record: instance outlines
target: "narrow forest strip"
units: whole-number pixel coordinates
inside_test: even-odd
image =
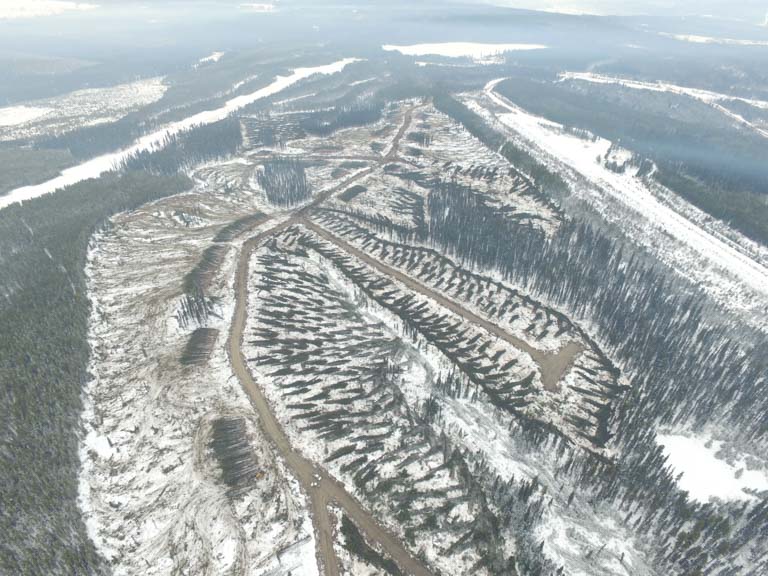
[[[527,342],[508,333],[492,323],[470,311],[460,304],[433,290],[420,282],[393,268],[374,259],[336,236],[330,231],[307,219],[302,219],[301,224],[329,242],[385,275],[402,283],[410,289],[425,296],[470,322],[480,327],[514,347],[529,354],[539,367],[543,385],[548,390],[553,391],[557,390],[559,381],[578,356],[583,350],[583,346],[577,342],[571,342],[555,353],[539,350]]]

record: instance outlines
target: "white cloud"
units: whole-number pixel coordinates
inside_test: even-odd
[[[16,19],[55,15],[71,11],[84,11],[93,10],[99,7],[98,5],[89,3],[64,0],[0,0],[0,19]]]

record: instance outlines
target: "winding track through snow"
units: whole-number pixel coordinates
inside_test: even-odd
[[[174,122],[138,139],[129,147],[93,158],[78,165],[65,170],[58,176],[41,184],[18,188],[5,195],[0,197],[0,209],[18,203],[47,194],[88,179],[97,178],[103,174],[112,170],[122,162],[139,152],[160,150],[166,145],[168,138],[190,129],[223,120],[234,112],[250,104],[275,94],[304,79],[317,74],[329,75],[342,71],[347,65],[360,60],[354,58],[347,58],[327,65],[295,69],[290,76],[279,76],[269,85],[252,93],[239,96],[228,101],[220,108],[204,111],[179,121]]]
[[[690,97],[710,106],[736,122],[749,128],[764,137],[768,138],[768,130],[759,127],[740,115],[724,106],[719,102],[738,101],[759,109],[768,110],[768,102],[761,100],[732,96],[712,91],[681,86],[662,82],[649,82],[597,74],[590,72],[567,72],[560,75],[561,80],[575,80],[599,84],[613,84],[637,90],[646,90],[656,92],[663,92]]]
[[[414,106],[406,111],[403,122],[387,153],[376,159],[376,163],[317,196],[313,201],[293,213],[291,217],[247,240],[239,254],[235,282],[235,308],[227,346],[234,371],[258,413],[263,430],[275,445],[310,498],[319,556],[326,576],[337,576],[339,572],[338,563],[333,547],[333,528],[328,509],[329,503],[334,503],[343,509],[370,540],[378,543],[405,573],[414,576],[430,576],[429,570],[406,550],[397,537],[382,527],[340,483],[296,450],[274,414],[264,393],[256,382],[248,367],[241,347],[248,316],[248,286],[250,259],[253,252],[278,233],[296,224],[300,224],[382,272],[405,283],[408,287],[433,299],[442,305],[500,338],[532,355],[540,367],[545,386],[550,390],[556,390],[559,380],[582,350],[581,344],[572,342],[556,353],[543,352],[510,335],[454,302],[399,272],[371,258],[309,220],[311,210],[350,185],[374,172],[377,168],[398,160],[399,144],[411,123]]]
[[[310,210],[353,183],[370,174],[378,167],[397,159],[400,141],[411,123],[413,108],[407,110],[403,122],[386,155],[378,158],[377,164],[359,172],[330,189],[320,194],[311,202],[293,213],[291,217],[246,241],[238,257],[235,281],[235,308],[227,345],[233,369],[257,411],[263,431],[274,444],[287,464],[310,498],[312,516],[316,534],[319,558],[326,576],[339,576],[339,568],[333,545],[333,528],[328,508],[331,501],[340,506],[366,535],[370,539],[378,543],[407,574],[415,576],[431,576],[429,570],[406,550],[397,538],[381,526],[341,484],[306,458],[292,446],[288,437],[272,411],[264,393],[255,381],[246,363],[241,347],[248,315],[248,284],[251,253],[276,234],[301,221]]]
[[[319,225],[305,218],[300,223],[324,239],[383,274],[402,283],[411,290],[427,297],[471,323],[481,328],[503,341],[531,356],[539,367],[543,386],[548,391],[556,393],[559,389],[559,382],[577,358],[584,350],[584,346],[579,342],[571,341],[555,353],[538,349],[532,346],[527,342],[510,334],[492,322],[484,319],[466,308],[456,301],[442,294],[423,283],[371,257]]]
[[[563,132],[559,125],[529,113],[495,92],[495,88],[504,78],[489,81],[484,90],[486,98],[507,112],[499,114],[492,113],[504,125],[520,134],[546,153],[553,156],[598,186],[612,197],[644,217],[650,225],[672,236],[704,259],[737,278],[752,290],[763,297],[768,296],[768,268],[759,263],[721,239],[711,234],[658,200],[639,178],[614,173],[594,162],[594,157],[582,147],[573,146],[573,142],[579,139]]]

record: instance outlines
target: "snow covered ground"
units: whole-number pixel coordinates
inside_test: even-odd
[[[660,35],[681,41],[699,44],[716,44],[732,46],[768,46],[768,41],[725,38],[696,35],[691,35],[677,34],[661,32]]]
[[[191,269],[221,223],[250,212],[270,210],[253,177],[267,149],[259,148],[238,159],[210,164],[195,171],[196,190],[114,218],[110,229],[99,234],[89,254],[89,288],[94,304],[92,334],[94,380],[87,388],[81,500],[91,534],[104,554],[115,560],[116,574],[196,572],[205,556],[212,562],[211,573],[221,573],[247,560],[248,574],[316,574],[314,547],[304,501],[294,484],[277,481],[285,471],[266,446],[250,408],[229,367],[223,343],[232,309],[231,289],[235,250],[230,250],[210,292],[221,299],[204,326],[221,330],[208,366],[181,369],[177,358],[196,323],[181,328],[172,316],[178,311],[180,276]],[[636,541],[616,510],[591,504],[589,492],[571,498],[561,469],[573,445],[562,451],[553,441],[533,449],[520,432],[518,418],[493,403],[478,389],[455,395],[437,387],[437,381],[457,374],[457,364],[387,308],[409,291],[400,281],[371,289],[386,305],[366,296],[350,277],[361,265],[306,230],[297,226],[264,245],[252,255],[248,326],[243,343],[247,358],[294,446],[333,473],[394,533],[400,534],[445,574],[485,573],[484,565],[476,563],[488,539],[473,536],[464,550],[450,547],[496,514],[477,496],[496,475],[516,489],[535,480],[537,497],[549,499],[545,514],[535,525],[536,546],[542,540],[545,555],[575,574],[648,574],[645,544]],[[431,173],[452,158],[459,177],[491,194],[493,186],[480,184],[490,171],[498,169],[497,185],[513,197],[523,194],[498,157],[438,112],[415,111],[411,133],[435,131],[420,155],[404,155],[402,165]],[[248,422],[249,440],[266,475],[244,498],[232,501],[220,481],[214,456],[207,450],[212,422],[223,415],[242,417]],[[478,375],[516,358],[510,373],[515,381],[536,369],[530,358],[466,324],[461,347],[478,351]],[[319,161],[324,152],[340,162],[366,146],[379,124],[337,132],[332,139],[308,138],[288,143]],[[543,394],[530,415],[558,425],[572,412],[573,397]],[[499,288],[486,281],[463,282],[471,295],[460,299],[478,315],[501,302]],[[341,567],[352,575],[380,572],[343,549],[344,538],[336,538]],[[518,531],[505,527],[492,546],[507,558],[517,555]],[[548,324],[549,312],[522,301],[517,307],[522,323]],[[384,195],[389,187],[409,185],[394,176],[359,180]],[[331,185],[333,160],[313,171],[316,189]],[[419,296],[421,314],[428,318],[445,310]],[[573,332],[541,338],[540,345],[555,349]],[[538,210],[556,226],[556,216],[531,197],[525,210]],[[481,472],[465,475],[454,463],[464,457]],[[440,415],[429,421],[422,416],[432,400],[440,406]],[[598,368],[583,356],[571,371]],[[371,372],[379,359],[387,359],[387,371]],[[577,384],[573,372],[562,383],[566,390]],[[367,248],[373,257],[389,263],[386,254]],[[511,320],[505,326],[529,339]],[[386,141],[394,130],[391,126],[380,138]],[[401,113],[389,118],[395,129]],[[298,235],[315,243],[300,245]],[[279,497],[262,499],[272,489]],[[402,141],[401,152],[415,140]],[[392,207],[376,202],[380,212]],[[409,191],[423,195],[418,184]]]
[[[490,204],[498,208],[499,212],[534,215],[527,223],[552,235],[561,222],[553,207],[529,194],[531,186],[516,172],[510,172],[508,161],[496,151],[490,149],[451,118],[429,105],[420,109],[416,116],[417,122],[413,123],[406,135],[401,146],[401,155],[409,164],[428,170],[437,178],[446,178],[449,172],[451,178],[484,194]],[[428,134],[428,141],[418,142],[414,137],[424,133]]]
[[[37,106],[15,106],[0,108],[0,127],[16,126],[26,124],[45,116],[54,111],[52,108],[41,107]]]
[[[25,102],[24,104],[0,109],[0,141],[46,137],[52,137],[75,129],[102,124],[118,120],[130,112],[159,100],[165,93],[167,88],[162,77],[155,77],[104,88],[84,89],[48,99]]]
[[[416,378],[401,381],[401,390],[411,406],[423,405],[429,395],[440,404],[437,431],[446,434],[454,444],[470,455],[470,461],[481,462],[483,477],[492,478],[496,475],[505,482],[536,482],[547,496],[548,502],[545,513],[535,527],[536,542],[544,542],[544,553],[557,565],[565,565],[567,573],[588,576],[593,574],[622,575],[629,571],[633,574],[652,574],[647,555],[649,545],[633,536],[631,528],[623,524],[623,514],[608,506],[594,506],[589,493],[578,493],[569,500],[570,490],[558,471],[567,457],[559,453],[555,445],[532,449],[515,429],[519,424],[515,417],[504,413],[480,394],[464,393],[455,397],[435,393],[434,385],[421,385]],[[432,382],[456,370],[449,359],[432,345],[408,332],[396,316],[369,302],[366,312],[373,314],[383,325],[390,326],[404,340],[412,338],[428,374],[435,374],[427,380]],[[553,425],[568,430],[564,422],[573,405],[561,400],[559,404],[541,410],[539,417],[546,418],[544,413],[551,410]],[[574,382],[576,374],[572,373],[565,378],[564,388],[583,386],[584,382]],[[365,251],[387,262],[380,252],[367,243]]]
[[[331,506],[329,510],[335,526],[333,547],[339,563],[340,573],[344,576],[391,576],[391,573],[373,565],[365,560],[361,555],[362,550],[356,550],[357,542],[350,542],[342,531],[341,525],[345,517],[342,509],[336,506]],[[369,546],[378,553],[382,551],[372,546],[370,542],[364,541],[364,545]],[[347,516],[346,521],[351,522]]]
[[[127,148],[100,156],[63,171],[61,175],[42,184],[18,188],[0,198],[0,209],[19,202],[47,194],[90,178],[95,178],[111,170],[121,162],[139,152],[162,149],[170,136],[198,126],[214,123],[225,118],[234,112],[252,103],[277,93],[301,80],[317,74],[329,75],[339,72],[358,59],[348,58],[327,65],[296,69],[289,76],[278,76],[273,83],[257,91],[232,98],[221,107],[213,110],[205,111],[167,125],[160,129],[142,137]]]
[[[610,141],[600,138],[582,138],[566,132],[561,125],[529,113],[494,92],[494,87],[501,79],[489,83],[483,93],[467,96],[467,105],[515,137],[544,163],[565,177],[577,197],[591,204],[608,221],[619,225],[629,237],[649,250],[675,269],[682,270],[726,308],[743,316],[758,328],[766,329],[764,320],[768,311],[768,267],[757,260],[740,244],[703,228],[661,200],[635,171],[615,172],[609,169],[602,160],[613,146]]]
[[[93,306],[90,325],[91,362],[89,370],[94,376],[85,388],[81,456],[80,503],[89,533],[101,553],[111,562],[113,574],[237,574],[260,575],[293,573],[317,576],[313,529],[304,495],[261,433],[254,410],[231,369],[226,350],[226,335],[233,310],[235,253],[243,238],[232,240],[222,268],[210,284],[209,295],[218,298],[214,311],[204,320],[179,321],[182,281],[223,223],[265,208],[248,189],[226,194],[209,178],[217,168],[211,165],[197,175],[200,185],[192,192],[159,201],[113,218],[110,227],[94,236],[87,259],[88,290]],[[220,457],[211,446],[216,422],[231,418],[242,422],[256,471],[252,479],[234,493],[226,482]],[[179,361],[193,330],[200,326],[219,331],[208,362],[189,366]]]
[[[217,62],[224,56],[225,52],[220,51],[216,51],[211,54],[199,60],[197,64],[213,63]]]
[[[381,323],[373,302],[369,308],[364,296],[334,263],[300,245],[298,229],[291,229],[252,255],[248,323],[244,345],[251,370],[258,376],[273,409],[293,444],[310,460],[323,466],[376,515],[377,520],[421,551],[431,564],[447,574],[466,573],[480,558],[481,546],[467,546],[458,551],[454,545],[472,527],[462,515],[482,511],[469,489],[450,473],[442,454],[434,449],[415,415],[429,391],[429,371],[413,347],[400,341],[388,324]],[[438,514],[436,501],[442,504]],[[479,567],[478,574],[488,573]]]
[[[547,45],[518,43],[498,44],[466,42],[446,42],[444,43],[431,43],[408,45],[385,45],[381,48],[386,51],[396,51],[409,56],[425,56],[429,55],[456,58],[469,58],[478,63],[494,63],[500,61],[501,57],[505,52],[535,50],[546,49]]]
[[[623,575],[627,569],[638,575],[653,574],[647,563],[645,548],[621,522],[621,513],[606,506],[595,506],[585,494],[579,494],[566,504],[569,494],[564,479],[557,474],[567,456],[559,453],[555,446],[543,446],[533,450],[516,428],[519,424],[516,418],[505,413],[479,394],[461,394],[455,397],[435,393],[433,387],[432,396],[441,405],[435,428],[468,455],[471,462],[481,462],[484,476],[517,483],[536,482],[549,499],[546,512],[534,529],[536,542],[544,542],[544,554],[554,562],[566,568],[566,573],[583,576]],[[433,346],[417,338],[416,345],[432,382],[455,370],[450,360]],[[425,401],[430,387],[403,385],[403,393],[414,407]],[[396,319],[382,308],[370,310],[385,324],[396,329],[401,338],[409,337]],[[553,407],[555,425],[565,428],[564,416],[572,407],[565,403],[558,409]],[[589,557],[604,544],[601,554]]]
[[[678,484],[681,489],[687,491],[692,499],[705,502],[715,499],[726,500],[756,500],[757,496],[750,492],[768,492],[768,469],[763,461],[763,467],[751,469],[745,456],[733,457],[730,462],[718,457],[718,452],[722,446],[722,442],[699,436],[669,433],[657,435],[657,441],[662,445],[675,474],[680,474]]]

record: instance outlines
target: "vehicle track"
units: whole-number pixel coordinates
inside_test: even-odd
[[[377,158],[377,165],[367,168],[317,196],[313,201],[299,209],[287,219],[247,240],[240,251],[235,276],[235,309],[227,343],[228,351],[233,369],[259,415],[260,424],[265,434],[273,443],[310,498],[311,513],[316,535],[318,560],[326,576],[339,576],[339,568],[333,545],[333,527],[327,506],[332,502],[340,506],[370,541],[377,542],[405,573],[417,576],[431,576],[431,572],[405,549],[397,537],[381,526],[341,484],[295,450],[285,432],[273,413],[265,394],[256,383],[246,364],[242,351],[242,343],[247,319],[248,283],[251,254],[266,241],[282,231],[303,220],[309,211],[354,182],[370,174],[380,166],[397,158],[400,141],[411,123],[414,106],[406,111],[402,124],[387,154]]]
[[[259,415],[263,431],[273,443],[310,498],[310,505],[316,537],[318,560],[326,576],[338,576],[339,568],[333,545],[334,535],[328,507],[331,502],[339,505],[371,542],[377,542],[405,573],[417,576],[430,576],[430,571],[407,551],[397,537],[381,526],[341,484],[295,450],[281,425],[273,414],[265,394],[256,383],[246,364],[241,347],[247,319],[248,283],[251,254],[266,241],[295,224],[301,224],[347,252],[359,258],[379,271],[398,280],[410,288],[432,299],[460,316],[529,354],[539,364],[543,385],[547,390],[556,391],[560,379],[583,350],[583,346],[577,342],[571,342],[555,353],[542,351],[511,335],[453,301],[402,273],[379,262],[343,241],[309,220],[311,211],[334,195],[388,163],[399,160],[399,143],[411,124],[415,105],[408,109],[386,155],[372,158],[377,164],[359,172],[320,194],[285,220],[247,240],[244,244],[238,257],[235,281],[235,308],[227,345],[233,369]]]
[[[412,290],[429,298],[463,318],[513,346],[528,353],[539,366],[543,387],[550,391],[557,391],[559,381],[585,347],[577,341],[571,341],[556,352],[543,351],[532,346],[527,342],[510,334],[493,323],[475,314],[451,299],[409,276],[371,257],[307,218],[301,218],[301,224],[329,242],[387,276],[402,283]]]

